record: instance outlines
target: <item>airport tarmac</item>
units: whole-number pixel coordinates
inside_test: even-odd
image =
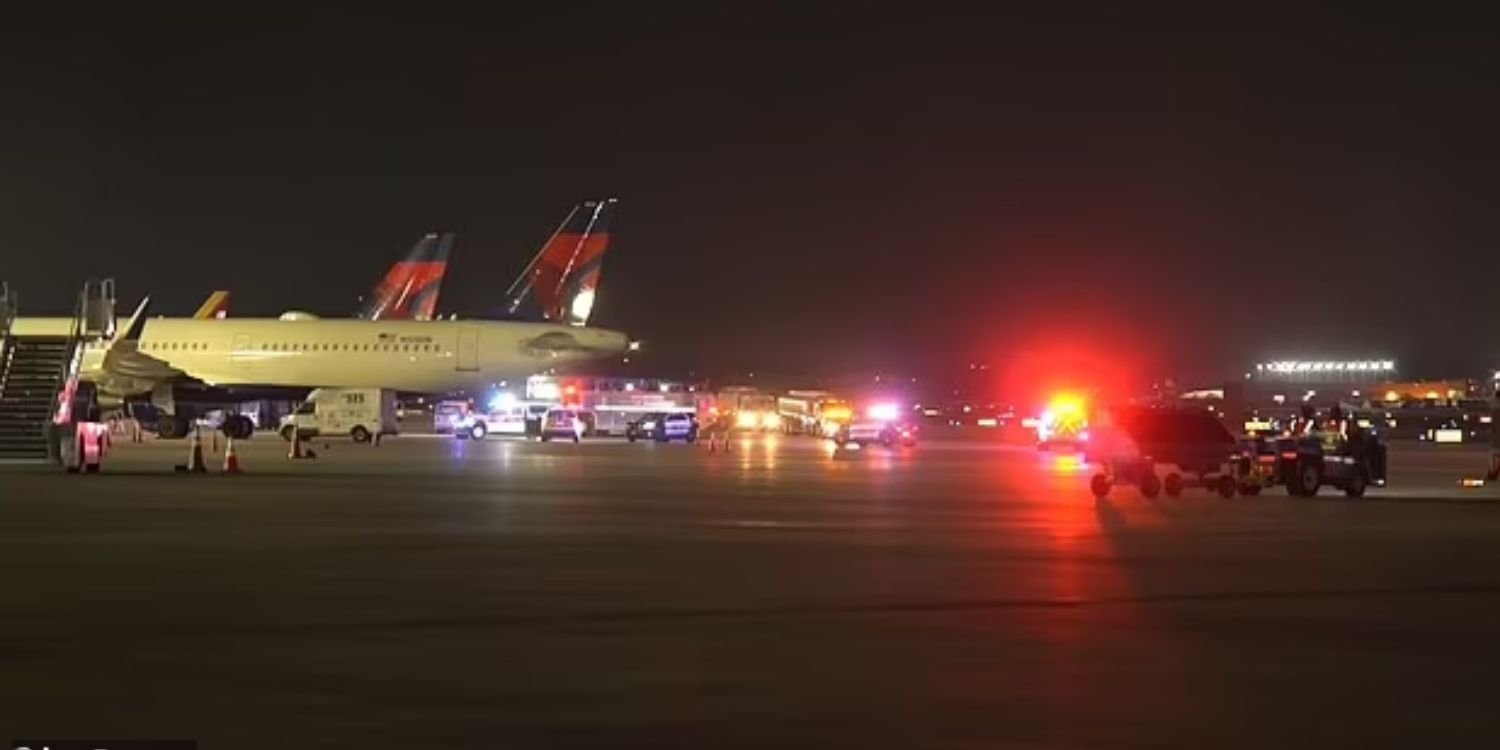
[[[1484,451],[1397,446],[1391,486],[1365,499],[1264,497],[1226,501],[1202,492],[1148,502],[1129,489],[1096,504],[1077,457],[956,440],[837,457],[814,440],[747,438],[723,454],[700,446],[397,437],[378,447],[316,441],[317,460],[287,461],[283,441],[261,435],[238,446],[246,475],[175,476],[169,469],[186,455],[183,443],[119,445],[101,476],[0,472],[0,727],[17,736],[196,738],[204,748],[424,746],[478,748],[571,747],[1479,747],[1500,745],[1493,705],[1500,665],[1500,489],[1460,490],[1457,478],[1483,470]]]

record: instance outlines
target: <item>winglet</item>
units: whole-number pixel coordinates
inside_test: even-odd
[[[145,313],[149,304],[150,299],[147,295],[139,304],[126,326],[124,334],[116,340],[138,341],[143,331],[146,320]]]

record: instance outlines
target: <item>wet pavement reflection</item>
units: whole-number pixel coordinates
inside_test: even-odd
[[[256,439],[241,452],[245,476],[179,478],[157,471],[179,457],[175,445],[130,446],[97,478],[5,474],[0,520],[0,649],[10,678],[0,685],[0,724],[103,734],[195,736],[207,746],[399,744],[421,738],[463,746],[622,745],[940,747],[1075,746],[1314,747],[1362,745],[1486,746],[1498,739],[1487,698],[1500,651],[1490,645],[1500,620],[1500,503],[1414,492],[1451,463],[1407,464],[1408,496],[1298,500],[1275,496],[1227,501],[1203,492],[1150,500],[1125,489],[1097,502],[1086,488],[1092,470],[1075,455],[955,441],[894,450],[836,451],[820,440],[760,436],[736,438],[727,452],[703,445],[394,439],[377,449],[331,443],[316,461],[286,462],[284,444]]]

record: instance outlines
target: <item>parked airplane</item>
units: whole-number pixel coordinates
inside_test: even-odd
[[[501,380],[517,380],[541,371],[614,356],[627,351],[628,339],[622,332],[584,327],[597,287],[599,261],[609,242],[576,242],[559,250],[550,243],[538,257],[561,273],[536,277],[546,283],[532,288],[542,310],[569,311],[568,322],[469,320],[397,321],[298,317],[274,319],[229,318],[219,319],[146,318],[144,300],[116,338],[90,343],[81,361],[80,379],[93,385],[101,406],[109,406],[146,395],[167,414],[157,426],[164,436],[183,434],[187,420],[176,412],[177,402],[225,403],[281,395],[298,397],[315,387],[375,387],[422,393],[479,389]],[[16,318],[12,329],[15,336],[68,335],[71,318]]]

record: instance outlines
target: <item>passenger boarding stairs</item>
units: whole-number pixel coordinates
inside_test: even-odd
[[[74,344],[66,337],[33,337],[17,338],[7,336],[3,351],[3,367],[0,371],[0,462],[46,462],[49,458],[49,427],[64,375],[73,357]]]
[[[87,284],[76,308],[71,329],[62,335],[52,331],[47,335],[12,335],[16,309],[15,298],[6,286],[0,285],[0,341],[0,464],[50,463],[59,459],[54,419],[63,394],[72,392],[76,382],[84,342],[100,335],[99,323],[104,319],[101,310],[108,303],[108,328],[113,326],[113,283]]]

